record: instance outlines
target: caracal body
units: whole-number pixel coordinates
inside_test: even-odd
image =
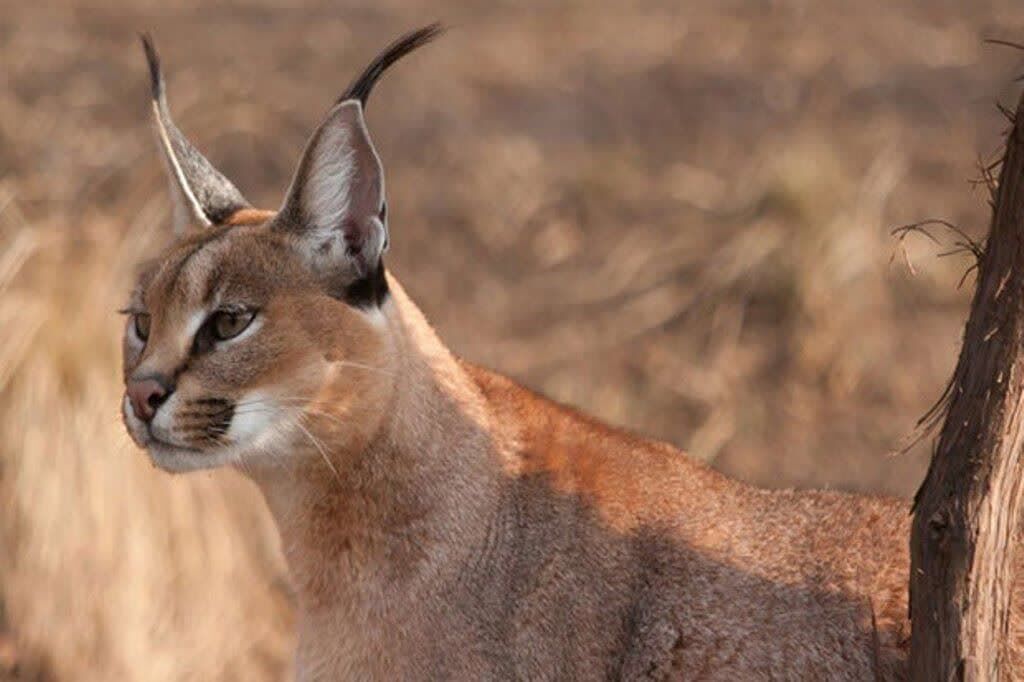
[[[258,484],[278,525],[296,593],[299,627],[298,680],[760,680],[903,680],[910,627],[907,612],[909,512],[906,502],[831,492],[767,491],[732,480],[667,445],[610,427],[531,392],[505,377],[462,361],[449,351],[381,261],[389,239],[382,167],[366,130],[363,111],[371,87],[385,67],[437,33],[431,26],[395,43],[346,91],[309,143],[280,211],[258,211],[184,139],[169,117],[157,55],[148,42],[158,137],[176,197],[177,242],[144,269],[126,309],[124,418],[130,433],[159,466],[173,472],[233,465]]]

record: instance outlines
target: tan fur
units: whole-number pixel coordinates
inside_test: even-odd
[[[312,679],[429,679],[434,677],[552,679],[745,679],[773,677],[811,679],[899,679],[906,642],[906,509],[901,503],[825,493],[762,492],[743,486],[697,464],[670,447],[616,431],[535,396],[502,377],[455,360],[444,349],[407,298],[399,293],[388,311],[390,326],[402,339],[403,354],[394,360],[400,388],[386,430],[359,456],[362,466],[377,472],[374,489],[312,471],[282,484],[281,477],[257,478],[282,528],[302,607],[300,668]],[[357,453],[338,452],[340,468]]]
[[[361,312],[322,294],[273,235],[252,227],[225,234],[192,257],[191,285],[171,284],[169,277],[189,243],[179,246],[158,267],[145,293],[155,326],[150,345],[182,311],[211,271],[241,291],[263,291],[266,318],[259,342],[245,353],[252,370],[228,369],[238,358],[213,354],[183,389],[196,397],[259,388],[281,398],[301,395],[305,428],[284,432],[268,452],[244,452],[232,460],[260,486],[279,526],[300,605],[299,679],[734,679],[902,679],[909,631],[906,612],[908,514],[905,502],[827,492],[764,491],[728,479],[669,446],[617,430],[535,395],[510,380],[452,357],[394,278],[388,279],[392,294],[379,311]]]
[[[429,26],[392,43],[328,114],[308,143],[279,214],[252,210],[237,190],[192,148],[170,121],[155,48],[146,40],[160,129],[174,133],[164,148],[177,186],[203,229],[179,241],[143,272],[126,308],[124,421],[130,433],[158,465],[173,472],[234,465],[258,484],[278,525],[298,604],[299,680],[497,679],[578,680],[905,679],[908,636],[907,604],[909,516],[905,502],[837,493],[760,490],[727,478],[672,447],[606,425],[532,393],[507,378],[453,357],[380,259],[389,241],[383,169],[362,117],[367,93],[385,66],[437,34]],[[214,338],[215,320],[242,310],[248,323],[237,335]],[[1020,618],[1016,618],[1010,653],[1019,658]]]

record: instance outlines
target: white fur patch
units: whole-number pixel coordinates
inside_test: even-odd
[[[178,446],[183,444],[175,441],[174,434],[175,413],[180,403],[179,394],[176,392],[171,394],[167,400],[159,405],[151,422],[149,428],[151,433],[159,440],[172,445]]]
[[[278,418],[278,406],[272,399],[258,392],[252,392],[237,402],[235,412],[228,431],[227,436],[231,443],[242,446],[252,442],[271,427]]]
[[[349,144],[349,136],[346,130],[333,126],[325,129],[312,158],[301,197],[317,237],[325,237],[343,222],[350,204],[352,180],[355,172],[355,152]]]
[[[190,314],[185,324],[184,335],[188,338],[190,343],[208,316],[208,311],[204,310],[196,310]]]
[[[387,319],[382,309],[378,306],[374,306],[362,311],[365,317],[375,328],[384,329],[387,323]]]

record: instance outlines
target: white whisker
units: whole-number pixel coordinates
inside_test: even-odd
[[[381,368],[375,367],[354,361],[348,360],[340,360],[333,363],[344,367],[347,366],[375,372],[388,376],[395,376],[392,371]]]
[[[330,460],[326,452],[323,448],[320,442],[305,426],[301,424],[301,420],[297,420],[294,425],[301,430],[310,440],[319,452],[324,461],[330,469],[340,486],[343,483],[339,473]]]

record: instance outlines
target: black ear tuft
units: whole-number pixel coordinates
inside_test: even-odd
[[[160,59],[149,33],[140,33],[140,37],[150,71],[152,96],[154,100],[162,100],[165,96],[165,88]]]
[[[389,243],[383,168],[365,125],[364,105],[375,84],[386,70],[404,56],[440,35],[441,25],[434,23],[399,38],[379,54],[350,85],[312,136],[300,161],[284,203],[272,224],[272,229],[289,235],[313,271],[322,278],[330,294],[359,307],[368,308],[380,305],[387,296],[388,288],[382,256]]]
[[[154,122],[158,140],[168,174],[174,206],[175,231],[180,234],[190,225],[205,227],[222,224],[238,211],[251,206],[233,184],[216,169],[191,143],[174,124],[167,102],[166,90],[159,57],[151,37],[143,33],[140,37],[149,69]]]
[[[365,109],[367,100],[375,84],[387,69],[400,59],[416,49],[432,41],[445,31],[440,23],[436,22],[407,34],[397,39],[376,57],[338,99],[336,103],[352,99],[358,99]]]

